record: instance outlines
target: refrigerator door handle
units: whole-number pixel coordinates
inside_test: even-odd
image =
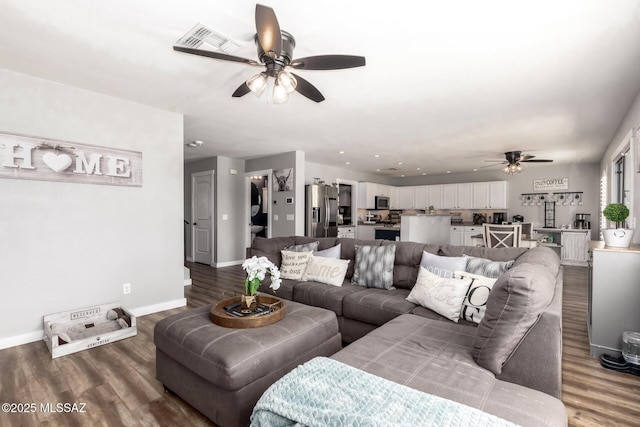
[[[329,224],[330,217],[329,219],[330,213],[329,195],[325,195],[325,210],[326,214],[325,218],[325,222],[324,226],[326,230],[327,228],[328,230]]]

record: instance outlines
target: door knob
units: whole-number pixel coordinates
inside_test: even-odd
[[[197,224],[198,223],[194,222],[193,225],[196,226]]]

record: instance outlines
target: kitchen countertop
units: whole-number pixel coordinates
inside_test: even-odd
[[[592,230],[590,229],[568,228],[534,228],[533,231],[545,233],[543,232],[589,232]]]

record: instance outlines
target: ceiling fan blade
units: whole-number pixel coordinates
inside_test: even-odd
[[[365,57],[360,56],[342,55],[321,55],[317,56],[294,59],[290,66],[296,69],[315,70],[328,70],[352,68],[366,65]]]
[[[241,84],[232,95],[232,97],[241,97],[245,95],[250,92],[250,90],[245,81]]]
[[[255,19],[258,39],[263,50],[266,54],[272,58],[275,58],[281,55],[282,49],[282,36],[278,21],[274,11],[272,8],[258,4],[256,4]]]
[[[310,83],[301,77],[295,74],[291,73],[297,81],[296,91],[311,100],[319,103],[325,100],[324,96],[320,93],[318,89]]]
[[[527,160],[531,159],[536,157],[532,155],[526,155],[522,154],[519,159],[519,161],[529,161]]]
[[[174,50],[182,52],[211,58],[216,59],[236,62],[243,63],[250,65],[262,65],[255,61],[240,57],[225,54],[211,51],[183,47],[181,46],[173,46]]]
[[[526,160],[520,160],[523,162],[553,162],[553,160],[545,159],[530,159]]]

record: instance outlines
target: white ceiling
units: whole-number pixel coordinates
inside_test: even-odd
[[[293,57],[327,54],[365,55],[367,67],[332,71],[296,71],[321,91],[327,100],[317,104],[296,93],[284,105],[273,105],[266,95],[231,98],[235,88],[260,69],[242,64],[216,60],[172,51],[173,43],[199,22],[235,39],[245,46],[233,55],[257,59],[253,42],[255,1],[242,0],[108,0],[0,0],[0,67],[183,114],[185,118],[185,141],[204,140],[202,148],[185,148],[185,160],[218,155],[247,159],[293,150],[306,151],[306,160],[357,170],[395,176],[465,172],[486,165],[485,159],[500,159],[504,151],[519,150],[560,163],[597,162],[640,88],[640,0],[552,0],[532,1],[496,0],[381,1],[363,0],[263,0],[276,11],[281,28],[293,34],[298,44]]]

